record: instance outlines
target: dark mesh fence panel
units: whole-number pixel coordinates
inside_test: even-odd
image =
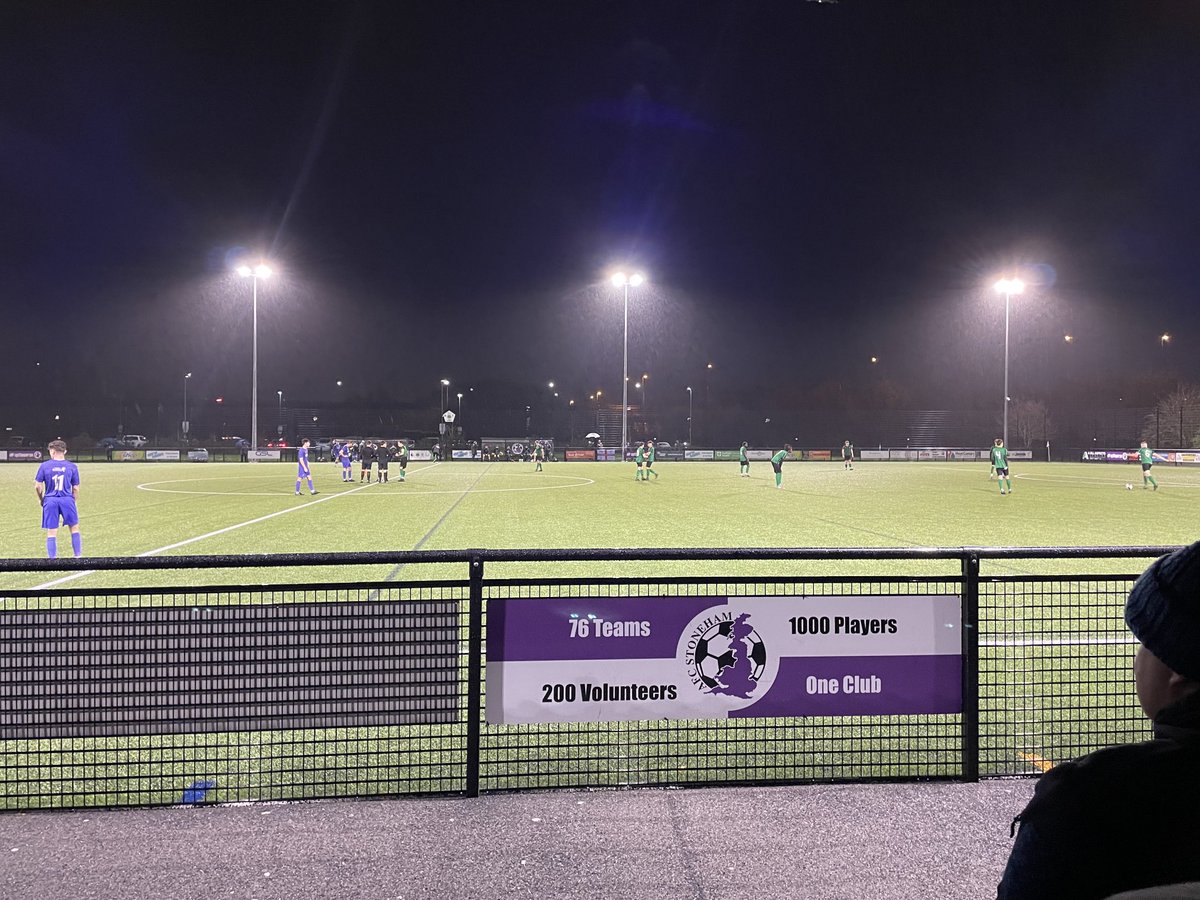
[[[386,556],[405,565],[405,578],[421,579],[425,563],[450,580],[179,589],[7,590],[0,602],[0,810],[463,793],[548,788],[967,778],[1032,774],[1103,746],[1150,737],[1134,695],[1131,666],[1135,645],[1123,622],[1123,604],[1135,574],[1166,548],[1047,550],[541,551],[430,551]],[[978,640],[978,681],[964,663],[965,706],[963,714],[645,721],[494,725],[485,721],[486,663],[486,606],[499,599],[638,597],[650,604],[695,597],[853,597],[935,595],[963,598],[965,634]],[[511,576],[533,562],[540,577],[556,561],[642,562],[643,573],[656,559],[731,567],[746,559],[783,560],[777,577],[614,577],[576,578],[488,578],[489,567]],[[378,554],[320,556],[88,561],[98,569],[279,567],[379,563]],[[1013,576],[1014,560],[1038,558],[1052,570],[1087,574]],[[854,562],[860,576],[813,574],[803,561]],[[47,565],[0,560],[0,571],[27,571]],[[978,596],[977,628],[968,618]]]
[[[980,663],[981,775],[1001,775],[1037,772],[1107,745],[1149,739],[1149,723],[1138,707],[1132,676],[1132,660],[1137,644],[1123,623],[1124,604],[1134,576],[1085,579],[1074,577],[984,578],[980,588]]]
[[[266,800],[457,791],[463,788],[465,683],[461,657],[466,592],[459,587],[412,588],[390,585],[336,589],[232,590],[136,594],[33,596],[9,599],[0,630],[0,806],[7,809],[192,802]]]

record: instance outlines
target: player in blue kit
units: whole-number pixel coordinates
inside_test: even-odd
[[[337,457],[341,464],[342,478],[343,482],[353,483],[351,464],[351,446],[349,441],[345,441],[339,448]]]
[[[48,448],[51,458],[40,465],[35,480],[35,490],[42,507],[42,526],[46,531],[46,542],[48,557],[52,559],[57,557],[57,533],[60,523],[69,527],[74,555],[78,559],[82,554],[82,544],[76,500],[78,495],[80,479],[76,464],[66,459],[66,444],[59,439],[49,443]]]
[[[318,494],[314,487],[309,461],[309,454],[310,440],[306,438],[302,442],[301,446],[298,450],[298,471],[295,486],[295,493],[298,497],[301,492],[301,483],[302,479],[306,479],[311,496]]]

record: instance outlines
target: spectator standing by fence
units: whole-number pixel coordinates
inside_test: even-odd
[[[1038,783],[1032,799],[1014,823],[1021,825],[998,891],[999,900],[1025,900],[1029,898],[1106,898],[1120,892],[1161,885],[1200,881],[1200,542],[1155,561],[1134,585],[1126,604],[1125,621],[1141,644],[1133,663],[1135,687],[1143,711],[1151,719],[1154,739],[1141,743],[1107,748],[1052,768]]]

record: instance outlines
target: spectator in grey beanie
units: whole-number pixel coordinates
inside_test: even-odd
[[[1200,542],[1156,560],[1136,581],[1126,604],[1125,621],[1140,644],[1133,662],[1134,680],[1141,707],[1151,721],[1153,739],[1139,743],[1109,747],[1051,768],[1038,782],[1032,799],[1013,824],[1021,826],[997,892],[1000,900],[1035,898],[1106,898],[1122,891],[1200,881]]]

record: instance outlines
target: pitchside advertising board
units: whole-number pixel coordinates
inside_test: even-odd
[[[1101,462],[1118,463],[1137,462],[1139,458],[1137,451],[1115,450],[1089,450],[1082,453],[1082,462]],[[1189,464],[1200,463],[1200,451],[1187,450],[1189,451],[1175,450],[1177,451],[1156,451],[1154,463]]]
[[[27,450],[0,450],[0,460],[18,462],[39,462],[43,460],[43,452],[40,450],[31,449]]]
[[[862,460],[955,461],[990,461],[990,450],[924,448],[926,449],[889,449],[863,450],[858,454]],[[1033,450],[1010,450],[1008,455],[1011,460],[1032,460]]]
[[[962,712],[961,598],[943,595],[901,596],[811,597],[510,598],[489,600],[487,630],[487,719],[494,724],[756,717],[932,714]]]

